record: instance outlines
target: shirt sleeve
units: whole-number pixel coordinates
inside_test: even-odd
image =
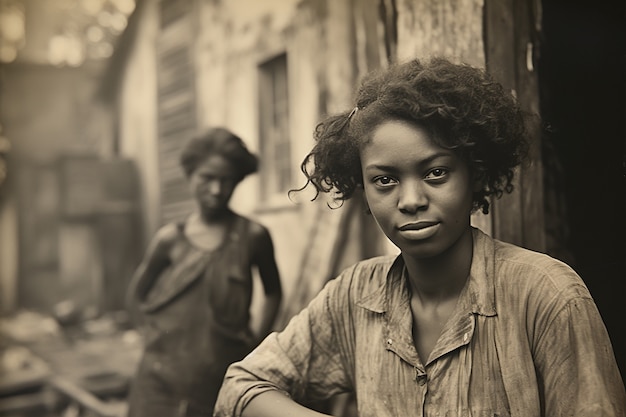
[[[616,362],[608,334],[595,304],[588,293],[569,300],[559,311],[554,312],[554,317],[545,329],[535,352],[535,360],[539,379],[543,386],[545,416],[579,416],[584,417],[625,416],[626,396],[622,380]]]
[[[341,297],[347,301],[347,294],[343,294],[338,278],[329,282],[307,307],[294,317],[282,332],[270,334],[254,351],[241,361],[231,365],[228,370],[218,397],[214,415],[218,417],[240,416],[242,411],[251,400],[258,395],[269,390],[278,390],[300,403],[325,399],[335,394],[349,390],[350,383],[341,348],[337,346],[336,325],[330,306],[330,298]]]

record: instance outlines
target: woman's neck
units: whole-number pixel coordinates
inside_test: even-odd
[[[199,220],[208,225],[218,225],[226,222],[232,217],[233,213],[229,208],[225,208],[221,210],[217,211],[213,210],[211,211],[199,209],[194,212],[193,216],[197,216]]]
[[[470,272],[473,250],[473,241],[471,228],[468,229],[448,250],[434,258],[422,259],[417,259],[407,256],[403,256],[407,270],[409,283],[412,293],[425,301],[433,301],[437,302],[459,296],[464,287]]]
[[[230,226],[234,217],[224,216],[218,220],[214,219],[210,222],[205,221],[199,212],[195,212],[186,220],[184,232],[188,240],[196,247],[206,251],[213,251],[222,245],[226,238]]]

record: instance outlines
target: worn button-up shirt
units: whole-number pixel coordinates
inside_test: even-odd
[[[244,360],[231,366],[224,381],[216,409],[216,416],[239,416],[251,399],[268,390],[280,390],[297,401],[320,400],[342,392],[355,392],[359,415],[363,417],[410,416],[516,416],[520,417],[559,416],[625,416],[626,395],[607,333],[593,300],[580,277],[568,266],[548,256],[497,241],[474,228],[473,233],[474,248],[470,277],[429,358],[420,358],[413,343],[410,298],[402,257],[380,257],[358,263],[327,284],[309,306],[291,320],[283,332],[272,334]]]

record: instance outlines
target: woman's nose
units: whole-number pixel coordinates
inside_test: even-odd
[[[398,199],[398,207],[400,211],[413,213],[418,211],[418,210],[426,208],[428,204],[428,197],[424,185],[416,181],[401,184],[400,189],[400,193]]]
[[[210,194],[217,195],[221,193],[222,187],[222,182],[218,179],[213,179],[209,181],[208,182],[207,187]]]

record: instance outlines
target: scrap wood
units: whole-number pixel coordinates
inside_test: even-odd
[[[98,417],[123,417],[126,412],[126,404],[122,402],[116,402],[108,403],[101,400],[97,397],[81,387],[71,380],[62,376],[56,375],[51,377],[48,381],[51,387],[68,397],[73,401],[92,412],[96,413]]]
[[[26,348],[21,346],[12,346],[0,350],[0,396],[6,396],[28,391],[33,391],[43,386],[46,379],[50,373],[49,369],[46,363]]]
[[[40,388],[44,385],[49,374],[47,371],[43,371],[39,369],[26,369],[7,373],[0,373],[0,397],[4,397],[21,393],[34,391]]]
[[[40,391],[0,398],[0,415],[4,415],[10,413],[15,413],[32,412],[40,410],[48,410],[54,407],[55,399],[50,393],[43,390]]]

